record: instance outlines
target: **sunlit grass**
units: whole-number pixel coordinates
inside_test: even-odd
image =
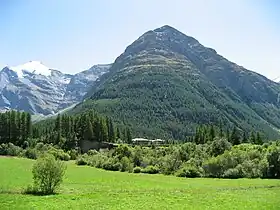
[[[139,174],[133,174],[117,172],[111,172],[88,167],[77,166],[72,162],[68,162],[67,172],[63,183],[57,195],[45,196],[34,196],[21,194],[22,190],[28,185],[32,183],[32,177],[31,170],[33,161],[25,159],[0,157],[0,209],[221,209],[280,209],[280,180],[242,179],[233,180],[213,179],[191,179],[179,178],[171,176]]]

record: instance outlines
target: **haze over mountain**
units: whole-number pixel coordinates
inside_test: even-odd
[[[14,67],[5,67],[0,72],[0,110],[6,110],[13,109],[25,111],[35,114],[42,114],[46,115],[55,113],[62,109],[81,101],[90,86],[97,78],[108,70],[110,65],[98,65],[94,66],[88,70],[82,72],[74,75],[66,74],[63,73],[58,70],[51,69],[38,61],[30,61],[30,62]]]
[[[129,124],[133,130],[134,135],[153,137],[183,139],[187,136],[192,134],[197,125],[213,123],[217,125],[221,124],[225,127],[237,126],[240,130],[249,131],[257,128],[272,139],[279,135],[278,130],[280,126],[279,94],[280,85],[257,73],[250,71],[228,60],[220,55],[213,49],[205,47],[195,39],[184,34],[169,26],[164,26],[157,29],[148,31],[126,48],[125,52],[118,57],[113,64],[108,74],[101,76],[100,81],[95,83],[92,89],[87,95],[90,99],[80,104],[74,108],[73,112],[80,112],[88,109],[92,109],[111,117],[120,124]]]

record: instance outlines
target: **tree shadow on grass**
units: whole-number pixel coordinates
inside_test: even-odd
[[[57,195],[57,193],[53,192],[45,192],[41,191],[36,188],[32,186],[29,186],[23,190],[22,194],[30,195],[39,196],[46,196],[53,195]]]
[[[58,193],[45,193],[36,189],[28,187],[22,190],[14,190],[0,189],[0,194],[5,194],[20,195],[18,194],[26,195],[41,196],[58,195]]]

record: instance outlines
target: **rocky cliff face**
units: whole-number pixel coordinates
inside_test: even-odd
[[[40,62],[32,61],[22,65],[14,67],[6,67],[0,71],[0,110],[6,110],[13,109],[26,111],[35,114],[42,114],[44,115],[53,114],[66,107],[81,101],[86,91],[95,80],[110,68],[105,65],[100,65],[104,68],[99,69],[95,72],[96,67],[93,67],[89,70],[73,75],[63,73],[57,70],[51,69],[45,66]]]

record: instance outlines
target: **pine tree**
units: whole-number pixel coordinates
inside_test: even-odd
[[[116,136],[114,126],[111,119],[109,119],[108,126],[108,136],[109,142],[115,142]]]
[[[222,127],[222,123],[220,120],[219,127],[219,137],[222,137],[220,138],[224,137],[223,126]]]
[[[26,134],[27,138],[28,138],[32,137],[32,124],[31,117],[30,113],[26,113]]]
[[[231,134],[230,141],[233,145],[237,145],[241,143],[240,140],[240,136],[239,138],[238,132],[236,127],[234,127],[232,133]]]
[[[7,127],[8,125],[7,124],[6,113],[2,113],[4,114],[0,114],[0,144],[2,143],[6,143],[8,142]]]
[[[226,137],[229,142],[230,142],[230,133],[228,128],[227,127],[226,133]]]
[[[243,132],[243,136],[242,143],[248,143],[248,139],[246,133],[247,132]]]
[[[131,132],[129,128],[127,128],[126,131],[126,142],[129,144],[133,143],[132,142],[132,137]]]
[[[215,130],[213,125],[211,125],[210,130],[210,135],[209,133],[210,139],[210,141],[213,141],[215,137]]]
[[[100,132],[101,142],[107,142],[108,140],[108,129],[105,121],[101,118],[100,121]]]
[[[55,133],[55,142],[53,143],[58,144],[61,142],[62,135],[61,130],[61,116],[62,115],[58,114],[56,119],[55,121],[55,125],[54,129]]]
[[[13,109],[13,111],[11,111],[10,116],[10,138],[9,142],[14,143],[12,144],[17,144],[17,139],[18,141],[17,136],[18,138],[17,129],[16,113]]]
[[[86,126],[84,132],[83,138],[84,140],[93,141],[94,139],[94,137],[93,128],[89,118],[88,118],[86,122]]]
[[[259,132],[257,132],[256,143],[256,144],[261,145],[263,144],[263,141]]]
[[[255,144],[256,142],[256,137],[254,133],[255,132],[251,132],[250,139],[250,143]]]
[[[121,139],[121,134],[119,128],[117,126],[117,130],[116,134],[117,140]]]
[[[200,130],[198,126],[196,129],[194,140],[196,144],[199,144],[200,142]]]

